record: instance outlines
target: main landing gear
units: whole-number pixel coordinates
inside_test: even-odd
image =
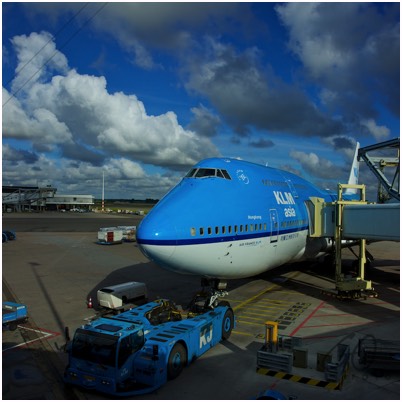
[[[228,302],[223,301],[219,301],[219,298],[223,298],[229,294],[226,290],[227,286],[227,281],[222,281],[218,279],[211,279],[203,278],[201,281],[202,290],[195,295],[190,303],[188,307],[189,312],[189,316],[194,316],[205,313],[206,311],[211,310],[219,305],[228,305]]]

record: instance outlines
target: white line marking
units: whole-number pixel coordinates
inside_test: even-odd
[[[41,339],[47,338],[55,335],[56,334],[45,332],[46,331],[37,330],[19,325],[18,326],[18,327],[23,329],[32,331],[38,333],[44,334],[44,336],[39,337],[33,340],[27,341],[29,342],[24,342],[13,346],[3,350],[1,351],[3,352],[29,344],[37,341]]]

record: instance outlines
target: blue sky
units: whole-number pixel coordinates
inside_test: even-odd
[[[2,2],[2,83],[3,185],[53,185],[63,194],[91,194],[100,199],[103,171],[105,176],[107,198],[160,198],[195,163],[204,158],[218,156],[235,157],[292,171],[323,187],[335,189],[337,182],[346,182],[356,141],[364,146],[399,137],[400,85],[400,22],[399,3],[56,3],[12,3]],[[361,165],[362,181],[375,187],[371,176]]]

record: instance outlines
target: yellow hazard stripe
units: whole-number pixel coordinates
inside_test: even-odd
[[[344,375],[339,383],[329,382],[322,380],[315,379],[291,374],[279,371],[272,370],[265,368],[257,368],[257,373],[263,375],[271,376],[279,379],[283,379],[301,383],[313,386],[316,386],[331,390],[341,389],[344,379],[346,375]]]

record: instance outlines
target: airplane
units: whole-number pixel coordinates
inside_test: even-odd
[[[311,196],[323,198],[327,203],[337,200],[337,194],[319,188],[302,178],[289,172],[232,158],[210,158],[202,161],[193,166],[180,182],[159,201],[141,222],[137,230],[137,242],[144,255],[161,267],[178,273],[196,275],[224,284],[227,279],[244,278],[254,276],[287,263],[320,257],[333,251],[333,241],[329,238],[313,238],[308,236],[311,222],[307,205]],[[359,167],[357,156],[359,142],[357,144],[349,179],[349,184],[357,184]],[[348,189],[345,195],[354,198],[353,190]]]

